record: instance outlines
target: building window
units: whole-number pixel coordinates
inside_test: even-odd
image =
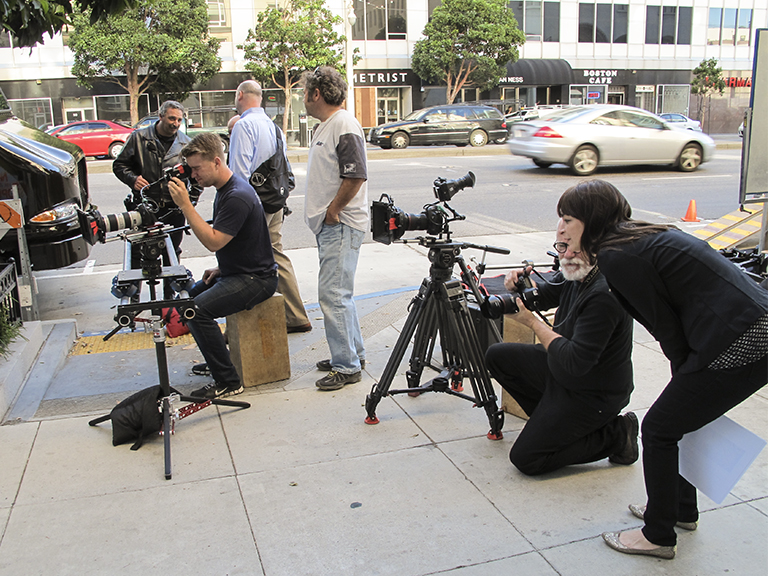
[[[627,43],[628,4],[596,3],[579,3],[579,18],[578,41],[586,43]]]
[[[724,45],[728,46],[739,45],[751,45],[752,9],[718,8],[710,8],[707,35],[707,45]]]
[[[353,28],[353,40],[405,40],[407,29],[407,0],[354,0],[354,10],[358,20]],[[432,11],[439,3],[429,4]]]
[[[544,2],[543,41],[548,42],[559,42],[560,16],[560,2]]]
[[[434,9],[442,4],[442,0],[428,0],[428,18],[431,20]]]
[[[539,0],[514,0],[507,5],[512,11],[518,23],[518,28],[526,34],[526,39],[532,41],[559,42],[560,6],[559,2],[543,2]]]
[[[692,21],[692,7],[646,6],[646,44],[667,44],[690,45]]]
[[[207,3],[209,27],[216,28],[227,27],[226,9],[224,0],[208,0]]]

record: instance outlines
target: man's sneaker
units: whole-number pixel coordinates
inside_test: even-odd
[[[344,385],[359,382],[362,378],[360,371],[350,374],[345,374],[332,370],[325,376],[316,382],[316,386],[321,390],[328,391],[341,389]]]
[[[222,398],[239,394],[243,392],[243,387],[241,383],[234,386],[227,386],[215,382],[211,382],[203,387],[192,392],[191,396],[196,398],[213,399]]]
[[[193,375],[206,376],[210,376],[211,372],[209,368],[207,363],[200,363],[193,365],[191,371]]]
[[[326,359],[320,361],[316,363],[317,370],[329,372],[333,369],[332,368],[331,359]],[[361,359],[360,362],[361,366],[361,370],[365,368],[366,363],[365,359]]]
[[[632,412],[627,412],[621,417],[625,427],[625,443],[622,450],[609,456],[609,461],[616,464],[626,465],[630,465],[637,461],[639,456],[638,438],[639,428],[639,423],[636,415]]]

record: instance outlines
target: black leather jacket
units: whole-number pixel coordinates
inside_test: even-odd
[[[113,171],[116,177],[131,188],[132,191],[136,180],[141,175],[150,183],[157,181],[163,174],[164,169],[172,167],[181,161],[180,153],[183,147],[190,142],[190,138],[181,131],[177,132],[176,137],[172,145],[165,155],[161,157],[160,152],[164,147],[157,136],[156,123],[132,133],[119,156],[113,162]],[[163,183],[161,195],[164,201],[170,202],[170,195],[167,188],[167,183]],[[196,197],[202,192],[202,188],[192,181],[192,188],[197,192]]]

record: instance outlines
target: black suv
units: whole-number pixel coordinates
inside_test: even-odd
[[[504,116],[496,109],[488,106],[459,104],[434,106],[412,112],[401,121],[385,124],[372,129],[369,134],[369,142],[384,148],[404,149],[409,145],[437,145],[454,144],[460,146],[483,146],[489,142],[503,143],[508,138],[508,129]]]
[[[37,271],[64,267],[86,258],[90,251],[90,246],[83,238],[75,208],[90,209],[85,156],[79,147],[49,135],[14,116],[4,96],[0,90],[0,199],[13,199],[13,188],[17,189],[24,213],[24,228],[33,270]],[[18,262],[18,240],[15,230],[9,230],[0,240],[0,262],[12,257]]]

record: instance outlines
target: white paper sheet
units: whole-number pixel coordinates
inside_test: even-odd
[[[766,444],[764,440],[724,415],[697,431],[685,435],[679,443],[679,469],[682,476],[716,503],[721,503],[743,475]]]

